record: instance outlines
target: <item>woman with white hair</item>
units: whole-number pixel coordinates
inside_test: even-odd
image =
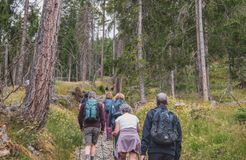
[[[127,153],[129,153],[129,160],[136,160],[138,159],[138,155],[140,151],[140,139],[138,133],[140,131],[140,127],[139,120],[135,115],[131,114],[132,110],[130,106],[127,104],[122,104],[120,108],[120,110],[122,114],[122,116],[118,117],[115,122],[116,122],[115,128],[113,132],[111,133],[115,136],[117,136],[119,133],[119,137],[116,146],[116,156],[121,160],[125,160],[126,158]]]

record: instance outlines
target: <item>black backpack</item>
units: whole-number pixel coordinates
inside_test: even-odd
[[[172,144],[176,142],[178,138],[177,126],[175,126],[174,121],[174,117],[173,113],[168,111],[168,110],[161,108],[156,108],[155,111],[152,121],[152,125],[150,133],[151,133],[151,137],[153,141],[155,143],[163,145]]]

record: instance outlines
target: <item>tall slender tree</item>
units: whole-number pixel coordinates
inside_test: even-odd
[[[101,54],[101,73],[100,71],[101,75],[101,78],[103,78],[104,74],[104,48],[105,34],[105,17],[106,7],[105,2],[106,4],[105,0],[103,0],[103,8],[102,6],[103,11],[102,24],[103,25],[102,32],[102,39]]]
[[[5,69],[4,74],[4,80],[6,86],[8,82],[9,69],[8,71],[8,64],[9,50],[9,46],[8,41],[6,41],[5,46],[4,62],[5,66],[4,64],[5,68],[4,66]]]
[[[51,91],[53,87],[53,83],[54,67],[56,58],[57,44],[57,37],[59,29],[60,7],[60,0],[43,0],[43,7],[40,26],[39,27],[34,54],[31,73],[30,84],[27,90],[27,94],[24,100],[23,106],[23,110],[26,120],[36,123],[38,128],[43,126],[47,116],[48,111],[51,98]]]
[[[22,26],[22,30],[21,45],[20,55],[19,59],[17,75],[16,80],[17,82],[16,83],[17,85],[21,85],[23,80],[23,72],[25,60],[26,50],[25,44],[26,46],[27,32],[27,26],[28,14],[29,4],[29,0],[25,0],[24,7],[24,14]]]
[[[139,0],[139,4],[137,5],[139,5],[138,26],[138,43],[137,47],[138,53],[138,60],[139,74],[139,78],[140,94],[140,99],[141,103],[145,103],[146,102],[145,93],[144,78],[144,74],[141,70],[143,67],[142,61],[143,59],[143,42],[142,29],[143,25],[142,27],[142,21],[143,17],[142,16],[143,14],[142,7],[143,9],[142,0]]]
[[[205,49],[204,32],[203,27],[202,4],[202,0],[196,0],[196,16],[197,34],[198,38],[197,39],[197,50],[198,50],[197,54],[198,60],[197,62],[199,67],[198,66],[199,72],[199,78],[201,78],[201,80],[198,80],[202,82],[202,92],[203,100],[207,101],[208,99],[209,101],[208,85],[208,81],[207,83],[208,78],[207,77],[206,62]]]

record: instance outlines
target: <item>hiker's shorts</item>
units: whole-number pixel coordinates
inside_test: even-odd
[[[97,143],[100,132],[100,129],[96,127],[88,127],[84,129],[84,135],[85,141],[85,145],[96,145],[96,143]]]

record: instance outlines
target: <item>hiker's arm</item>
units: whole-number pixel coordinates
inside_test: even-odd
[[[176,149],[175,160],[179,160],[181,154],[181,150],[182,136],[182,132],[180,122],[178,118],[177,117],[176,123],[178,134],[178,140],[176,142]]]
[[[137,132],[139,133],[141,130],[140,123],[137,123]]]
[[[115,128],[113,132],[111,133],[115,136],[117,136],[120,130],[120,125],[117,121],[115,127]]]
[[[100,112],[99,110],[100,117],[101,129],[101,131],[104,131],[105,125],[104,111],[103,105],[101,104],[99,104],[99,108]]]
[[[80,108],[79,115],[78,116],[78,120],[80,127],[80,129],[83,129],[84,125],[83,123],[84,119],[83,115],[84,117],[83,113],[84,107],[84,105],[81,105]]]
[[[150,137],[151,121],[151,110],[146,116],[143,128],[142,136],[141,147],[141,155],[146,155],[146,153],[148,149],[150,141]]]

